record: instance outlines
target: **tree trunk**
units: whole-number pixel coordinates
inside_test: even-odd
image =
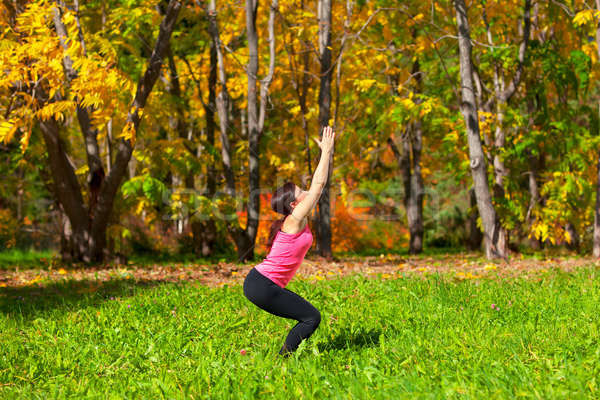
[[[60,252],[61,258],[63,262],[69,262],[73,261],[75,255],[74,248],[74,243],[72,233],[71,225],[68,218],[60,204],[57,201],[58,218],[60,233]]]
[[[81,193],[81,189],[75,173],[75,169],[71,164],[66,153],[64,144],[59,133],[60,128],[58,122],[53,119],[40,122],[40,126],[48,154],[53,183],[54,193],[64,213],[69,219],[70,234],[65,233],[64,240],[69,243],[65,246],[72,255],[72,259],[88,262],[92,260],[89,251],[89,219]],[[66,221],[62,225],[66,227]]]
[[[229,196],[235,198],[236,194],[235,180],[232,163],[231,146],[228,135],[229,117],[229,96],[227,86],[227,80],[217,20],[217,14],[215,0],[210,0],[207,7],[208,22],[208,31],[211,38],[211,54],[210,58],[211,68],[209,76],[209,102],[205,108],[207,120],[207,142],[214,144],[214,140],[211,136],[210,130],[214,130],[214,113],[215,107],[219,118],[219,123],[221,146],[221,158],[226,184],[225,193]],[[209,219],[205,220],[194,220],[192,227],[194,237],[198,237],[199,241],[195,240],[196,246],[201,245],[199,250],[204,255],[208,255],[216,242],[216,225],[214,220]],[[239,249],[246,248],[243,231],[238,227],[233,227],[225,221],[230,234],[234,240],[238,253],[238,259],[242,258]],[[208,193],[212,198],[216,193],[216,177],[211,177],[215,170],[208,169]],[[216,96],[217,79],[219,91]]]
[[[302,127],[304,134],[306,153],[308,175],[309,179],[313,176],[310,154],[310,149],[309,130],[307,118],[308,110],[306,103],[306,99],[310,82],[312,79],[307,72],[310,67],[309,49],[305,49],[303,56],[303,67],[301,91],[299,93],[299,103],[301,108],[302,120]]]
[[[421,158],[423,131],[421,121],[417,120],[408,123],[405,131],[402,136],[403,151],[401,155],[392,139],[388,137],[388,142],[397,160],[403,178],[404,192],[404,201],[410,235],[409,246],[409,254],[418,254],[422,252],[424,232],[423,221],[423,209],[424,187],[421,170]],[[416,81],[412,92],[418,95],[422,92],[422,74],[418,57],[413,64],[411,75]],[[398,84],[398,75],[390,76],[391,95],[395,96],[399,94],[397,90]],[[420,105],[421,101],[417,95],[415,103]],[[412,30],[414,40],[417,34],[416,30]]]
[[[210,67],[208,81],[208,89],[209,89],[208,102],[204,106],[206,121],[206,143],[211,150],[214,149],[215,141],[215,132],[216,90],[218,65],[217,48],[218,41],[213,38],[210,44]],[[213,218],[202,216],[193,216],[191,219],[191,225],[195,252],[207,256],[213,253],[217,237],[217,229],[215,221]],[[212,199],[216,192],[216,176],[215,161],[212,150],[209,164],[207,167],[207,187],[206,196]],[[216,10],[214,10],[214,0],[212,0],[209,6],[209,34],[212,34],[214,27],[214,32],[219,32],[216,28]]]
[[[60,135],[60,125],[53,119],[39,122],[48,153],[57,200],[68,218],[71,229],[70,247],[73,259],[86,262],[101,261],[105,258],[106,242],[106,232],[114,200],[122,179],[125,174],[133,148],[132,142],[121,139],[119,143],[113,167],[104,180],[104,171],[99,155],[96,130],[92,126],[88,110],[78,106],[77,114],[85,141],[90,173],[89,182],[91,195],[88,208],[84,203],[81,189],[75,175],[75,169],[68,157]],[[181,6],[180,1],[170,0],[166,15],[161,23],[160,32],[146,72],[140,80],[132,107],[133,111],[129,113],[127,121],[135,134],[141,120],[139,112],[144,106],[158,76],[171,33]],[[54,16],[55,28],[61,41],[66,41],[66,30],[62,22],[60,8],[56,7]],[[68,81],[75,77],[76,73],[68,56],[65,56],[63,60]]]
[[[214,149],[215,143],[215,133],[216,125],[215,121],[216,101],[216,94],[217,72],[218,68],[216,43],[211,40],[210,49],[210,68],[208,82],[208,87],[209,91],[208,102],[204,108],[206,117],[206,140],[211,149]],[[216,176],[215,159],[211,155],[211,161],[207,168],[207,195],[212,198],[216,191]]]
[[[423,180],[421,170],[421,155],[423,134],[422,121],[418,120],[412,123],[412,128],[410,131],[410,151],[408,154],[411,160],[411,164],[408,168],[412,167],[412,172],[410,176],[410,193],[407,204],[407,214],[409,226],[410,237],[409,254],[418,254],[422,252],[423,248],[423,237],[424,233],[423,220],[423,210],[424,188]],[[412,74],[415,78],[416,83],[414,92],[418,95],[422,93],[422,75],[418,58],[416,58],[413,64]],[[417,100],[415,101],[418,105],[422,100],[416,95]],[[416,37],[416,31],[413,31],[413,37]]]
[[[423,189],[420,171],[419,159],[411,156],[411,152],[415,151],[420,154],[420,140],[412,137],[417,135],[411,130],[422,129],[416,124],[410,124],[402,136],[402,154],[398,149],[392,139],[388,137],[388,142],[397,160],[402,177],[404,189],[404,197],[403,202],[405,207],[410,234],[409,249],[409,254],[417,254],[422,252],[423,244],[423,233],[422,210]]]
[[[479,215],[477,211],[477,201],[474,188],[472,186],[469,190],[469,201],[471,210],[468,217],[468,229],[467,248],[473,251],[477,251],[481,249],[481,245],[483,238],[483,234],[479,228],[477,224],[477,220]]]
[[[258,5],[258,0],[246,0],[246,20],[247,36],[249,51],[249,61],[247,69],[247,107],[248,129],[249,153],[249,195],[247,209],[247,225],[245,230],[241,231],[244,239],[235,240],[243,247],[238,246],[238,257],[240,261],[250,260],[254,258],[254,245],[258,224],[258,218],[260,202],[259,191],[260,180],[259,169],[259,134],[257,90],[258,56],[258,37],[255,24],[256,20]]]
[[[249,52],[249,62],[247,68],[248,89],[247,94],[248,137],[249,147],[249,197],[247,207],[247,223],[245,229],[236,228],[232,230],[237,247],[239,261],[250,260],[254,258],[254,250],[259,220],[260,199],[259,146],[265,121],[268,89],[273,77],[275,58],[275,43],[274,24],[275,14],[278,7],[278,0],[273,0],[270,8],[268,28],[269,34],[270,64],[267,75],[261,82],[260,99],[257,95],[258,49],[258,37],[256,29],[256,19],[258,7],[258,0],[246,0],[246,28]]]
[[[494,178],[493,193],[497,204],[501,204],[505,202],[505,196],[504,179],[509,175],[509,171],[502,158],[502,154],[505,146],[506,134],[504,123],[505,110],[507,109],[509,101],[516,91],[521,80],[527,47],[529,41],[530,31],[530,18],[531,0],[525,0],[523,22],[521,28],[523,39],[520,46],[518,56],[518,65],[512,80],[506,88],[505,86],[504,71],[502,66],[498,63],[494,64],[494,98],[496,106],[495,110],[497,119],[493,143],[494,150],[493,155]],[[508,233],[499,221],[499,216],[497,215],[498,242],[495,246],[499,249],[500,253],[507,254],[508,248]],[[488,41],[490,46],[494,46],[490,26],[487,20],[487,15],[484,6],[483,17],[486,26]],[[485,105],[486,107],[485,111],[491,112],[492,103],[488,101]]]
[[[204,107],[206,118],[206,140],[209,147],[214,150],[215,142],[215,131],[216,125],[215,121],[216,101],[216,90],[218,63],[216,43],[211,40],[210,51],[210,67],[208,83],[209,93],[207,106]],[[217,238],[217,228],[214,218],[207,218],[203,222],[194,217],[192,220],[192,231],[194,238],[194,243],[195,251],[205,256],[207,256],[213,253]],[[207,196],[211,198],[215,195],[216,189],[216,171],[214,162],[210,162],[207,171]]]
[[[412,171],[410,183],[411,188],[407,211],[409,226],[410,237],[409,254],[418,254],[422,252],[423,248],[423,238],[424,234],[423,219],[423,210],[424,188],[422,176],[421,172],[420,157],[422,145],[422,125],[420,121],[414,123],[412,134]]]
[[[231,147],[228,135],[229,113],[229,96],[227,86],[227,78],[221,46],[220,36],[216,16],[217,14],[215,0],[210,0],[208,6],[209,33],[212,39],[211,52],[213,48],[216,54],[219,86],[219,92],[216,98],[216,107],[219,118],[220,135],[221,143],[221,152],[222,160],[226,182],[226,194],[234,198],[236,193],[234,176],[231,157]]]
[[[331,82],[332,78],[331,51],[331,0],[318,0],[319,41],[320,71],[319,110],[320,138],[322,135],[323,128],[329,125],[331,105]],[[322,256],[328,259],[332,259],[332,249],[330,197],[330,180],[332,172],[333,162],[333,152],[329,162],[328,177],[318,202],[319,209],[317,230],[318,242],[317,240],[318,253]]]
[[[106,241],[106,232],[115,197],[125,173],[133,151],[133,141],[122,138],[119,142],[113,168],[102,185],[98,199],[98,204],[92,217],[90,251],[94,260],[102,260]],[[164,18],[161,23],[159,33],[152,53],[148,61],[147,69],[139,81],[135,97],[127,117],[126,124],[136,134],[141,120],[141,111],[144,107],[161,70],[162,60],[167,52],[171,35],[182,3],[176,0],[170,0]]]
[[[388,137],[388,142],[398,162],[399,167],[403,179],[404,193],[404,203],[410,235],[409,248],[409,254],[418,254],[422,252],[423,248],[423,237],[424,233],[423,222],[423,204],[424,190],[420,162],[420,158],[422,138],[422,128],[420,122],[410,123],[402,138],[403,150],[401,155],[392,139]]]
[[[580,238],[578,233],[574,225],[570,222],[568,222],[565,227],[565,231],[568,232],[568,233],[570,237],[570,241],[566,241],[566,247],[570,250],[574,251],[578,251],[580,246]]]
[[[88,207],[88,213],[91,218],[97,203],[100,189],[105,177],[105,174],[100,155],[99,147],[97,139],[98,131],[92,124],[90,115],[91,109],[83,107],[79,103],[77,106],[77,116],[80,127],[83,134],[88,164],[88,190],[89,194]],[[56,32],[65,51],[68,49],[67,42],[68,38],[66,28],[63,23],[62,18],[62,9],[58,0],[54,11],[54,15],[53,19]],[[73,63],[69,56],[65,54],[63,58],[63,64],[65,69],[67,81],[70,82],[77,77],[78,73],[73,67]],[[78,37],[85,55],[85,44],[79,20],[79,3],[75,0],[76,19],[78,30]]]
[[[108,122],[106,128],[107,129],[106,134],[105,142],[106,146],[106,159],[107,173],[111,174],[110,173],[112,168],[112,142],[113,138],[112,131],[113,119],[111,118]]]
[[[310,54],[311,50],[307,42],[301,39],[302,47],[300,52],[301,56],[301,62],[297,62],[295,58],[296,52],[292,42],[290,45],[291,51],[286,48],[288,54],[289,68],[291,72],[291,82],[296,94],[300,108],[301,124],[304,135],[305,153],[307,169],[307,174],[303,176],[302,185],[308,186],[308,179],[311,179],[313,174],[311,162],[310,147],[309,129],[307,117],[309,111],[306,102],[309,87],[313,77],[308,73],[310,68]],[[318,226],[318,216],[316,212],[311,212],[308,217],[310,226]],[[300,0],[300,10],[305,10],[304,0]],[[317,232],[315,230],[315,238],[318,240]],[[285,40],[285,35],[282,36]],[[300,71],[298,75],[298,68]]]
[[[456,10],[459,39],[459,47],[462,101],[460,107],[464,117],[468,138],[470,163],[479,213],[482,219],[484,230],[484,240],[486,257],[490,258],[499,257],[506,258],[506,248],[504,238],[500,237],[501,229],[491,198],[488,184],[485,160],[481,142],[473,79],[473,70],[471,62],[471,44],[467,12],[464,0],[454,0],[454,5]]]
[[[188,126],[185,119],[186,106],[189,102],[183,98],[177,69],[171,47],[170,45],[167,51],[168,65],[170,80],[166,80],[166,87],[167,91],[172,97],[175,104],[175,113],[169,116],[169,130],[177,133],[178,138],[184,140],[184,146],[189,153],[196,155],[188,141]],[[187,171],[183,177],[178,174],[172,177],[171,184],[171,189],[176,190],[183,182],[186,189],[194,190],[194,176],[192,172]],[[174,222],[176,233],[181,234],[184,228],[189,222],[189,215],[183,215],[182,218],[177,218]]]

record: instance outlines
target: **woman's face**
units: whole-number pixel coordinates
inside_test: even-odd
[[[293,208],[305,198],[308,193],[308,192],[301,189],[300,187],[296,186],[295,189],[295,195],[296,199],[291,204],[292,208]]]

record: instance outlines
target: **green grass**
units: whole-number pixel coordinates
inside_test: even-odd
[[[406,277],[394,280],[367,279],[356,276],[314,283],[294,279],[289,288],[308,298],[323,313],[321,326],[290,360],[275,356],[293,322],[270,315],[254,306],[242,295],[241,285],[214,289],[194,284],[142,284],[126,281],[112,281],[95,291],[86,292],[87,285],[69,282],[44,288],[4,290],[0,299],[0,398],[211,398],[338,399],[457,398],[597,398],[600,372],[599,319],[600,282],[597,268],[588,267],[571,274],[553,271],[525,279],[470,281],[453,281],[450,276]]]
[[[0,251],[0,269],[13,268],[16,266],[28,268],[35,267],[41,267],[47,263],[47,261],[56,256],[55,252],[48,250],[39,251],[35,250],[11,249]]]

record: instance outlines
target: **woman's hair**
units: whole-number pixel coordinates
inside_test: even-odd
[[[271,199],[271,207],[276,212],[284,215],[284,217],[273,222],[271,226],[267,245],[269,252],[274,239],[278,231],[280,230],[287,215],[291,214],[292,210],[290,203],[296,200],[295,193],[295,189],[296,185],[292,182],[289,181],[275,191]]]

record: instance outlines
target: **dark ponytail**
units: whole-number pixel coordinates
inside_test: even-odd
[[[276,212],[284,215],[284,217],[273,222],[271,226],[267,246],[269,251],[270,251],[273,241],[278,231],[280,230],[287,215],[291,214],[292,210],[290,203],[296,200],[295,195],[295,189],[296,185],[293,183],[288,181],[276,190],[271,199],[271,207]]]

